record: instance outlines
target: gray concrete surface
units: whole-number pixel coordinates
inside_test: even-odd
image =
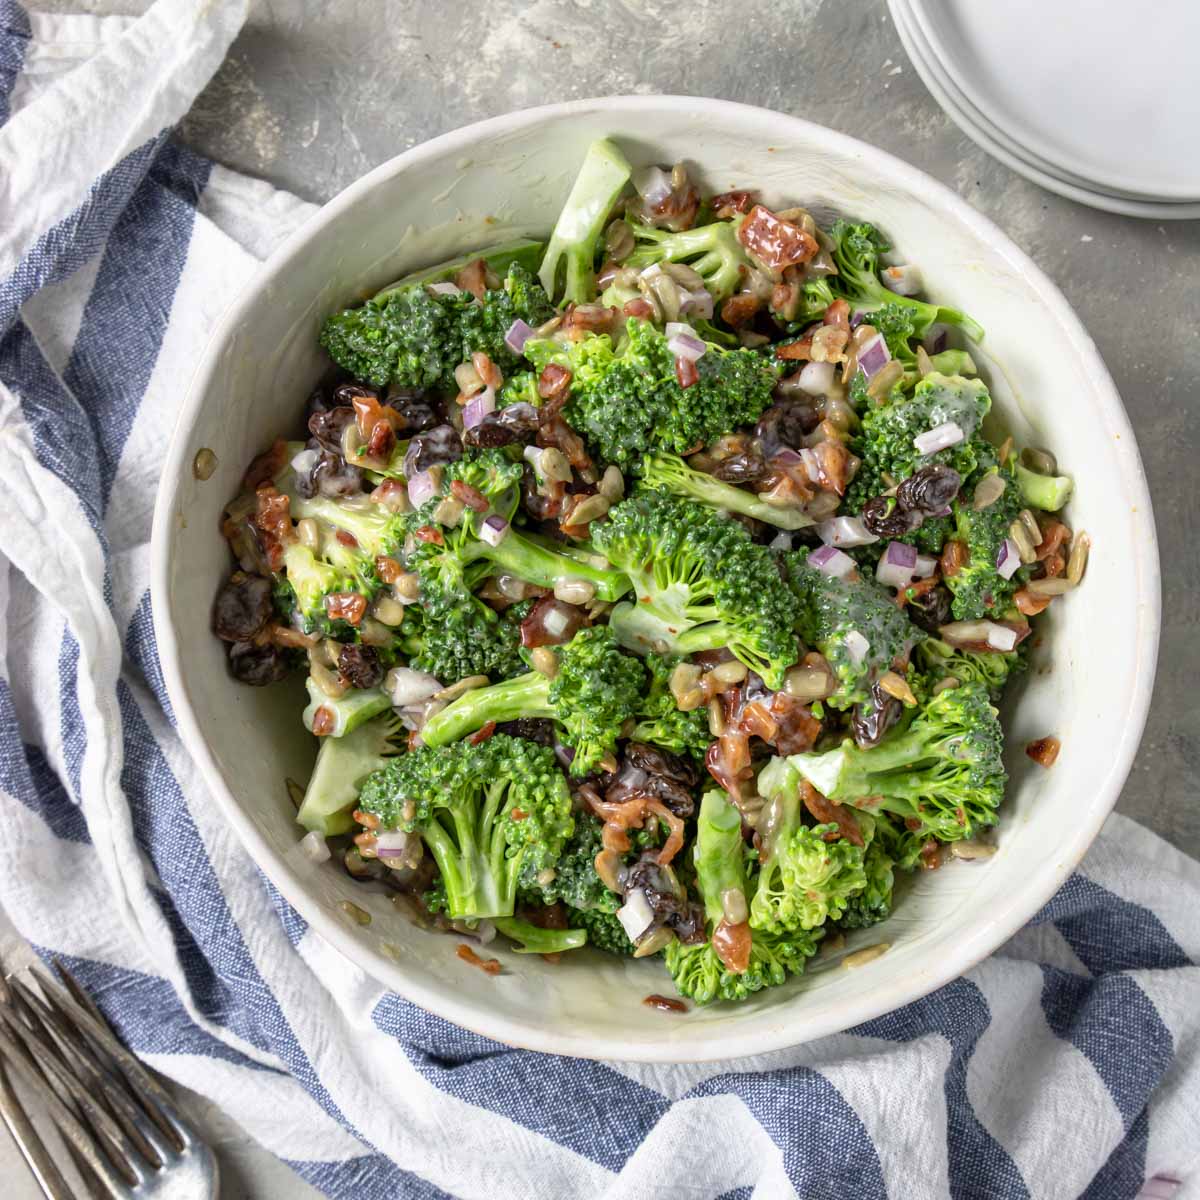
[[[1164,619],[1157,692],[1142,748],[1119,807],[1189,853],[1200,854],[1200,806],[1193,791],[1200,773],[1200,706],[1194,696],[1200,661],[1200,546],[1194,528],[1200,412],[1200,222],[1155,223],[1107,215],[1048,194],[985,155],[940,111],[911,67],[881,1],[789,0],[785,3],[731,6],[706,0],[687,6],[654,0],[493,0],[487,6],[455,0],[261,0],[229,57],[182,126],[184,141],[223,164],[270,180],[316,202],[326,200],[373,166],[422,140],[481,118],[536,104],[601,94],[670,92],[729,98],[812,119],[885,148],[947,183],[1006,230],[1060,285],[1098,342],[1134,421],[1153,494],[1162,553]],[[228,1196],[302,1196],[310,1193],[299,1181],[284,1189],[261,1154],[217,1131],[236,1178]],[[148,6],[143,0],[27,0],[34,9],[136,13]],[[0,1178],[10,1179],[5,1147],[0,1147]]]

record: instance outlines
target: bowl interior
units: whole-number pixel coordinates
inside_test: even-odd
[[[1057,291],[1001,233],[940,185],[879,151],[807,123],[742,106],[681,98],[632,98],[573,104],[515,114],[439,138],[380,168],[323,209],[263,270],[217,331],[181,417],[156,514],[154,606],[163,665],[181,729],[212,790],[257,861],[308,921],[383,984],[471,1029],[532,1048],[610,1058],[684,1060],[760,1052],[848,1027],[917,997],[958,974],[1000,944],[1044,902],[1078,860],[1116,798],[1140,734],[1152,678],[1158,617],[1157,562],[1148,498],[1131,430],[1096,351]],[[262,690],[239,686],[227,675],[222,647],[208,632],[212,597],[229,564],[218,521],[250,458],[279,435],[300,432],[304,397],[326,367],[315,340],[323,315],[418,267],[520,233],[548,232],[589,140],[614,135],[635,164],[685,160],[709,190],[754,186],[768,204],[805,204],[821,217],[834,212],[871,219],[889,235],[902,259],[920,263],[929,295],[970,312],[988,331],[982,360],[993,388],[998,421],[1024,442],[1050,446],[1078,482],[1067,520],[1095,539],[1085,588],[1054,606],[1040,628],[1033,668],[1008,706],[1011,781],[995,857],[982,865],[955,863],[917,878],[889,922],[851,937],[848,947],[890,942],[888,953],[856,971],[840,969],[840,955],[817,960],[807,976],[738,1006],[711,1006],[679,1020],[642,1006],[649,992],[670,992],[670,980],[656,962],[618,962],[590,950],[552,965],[493,946],[506,972],[487,978],[455,957],[456,940],[415,929],[386,900],[353,883],[332,863],[317,867],[301,855],[285,778],[306,779],[314,750],[299,721],[303,690],[295,683]],[[1020,753],[1026,739],[1047,734],[1063,739],[1058,765],[1043,771]],[[202,446],[216,452],[218,470],[202,483],[189,468]],[[337,906],[349,898],[373,914],[367,928],[351,924]]]

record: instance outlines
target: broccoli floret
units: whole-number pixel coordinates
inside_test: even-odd
[[[960,498],[954,502],[955,537],[967,547],[968,560],[953,574],[944,579],[953,595],[952,612],[957,620],[973,620],[1003,612],[1019,584],[1017,577],[1006,579],[996,569],[1000,551],[1021,508],[1021,497],[1006,468],[990,467],[977,478],[997,472],[1008,476],[1008,485],[998,499],[981,511]]]
[[[1029,470],[1018,462],[1015,467],[1015,479],[1021,495],[1027,505],[1048,512],[1055,512],[1061,509],[1069,499],[1073,489],[1073,479],[1069,476],[1042,475]]]
[[[276,609],[284,619],[307,634],[353,641],[357,636],[355,627],[347,620],[330,615],[329,603],[336,604],[337,598],[356,593],[363,595],[369,602],[381,588],[379,581],[357,571],[346,571],[321,557],[306,545],[297,541],[289,544],[284,548],[283,565],[286,576],[277,576],[274,591]]]
[[[848,898],[843,912],[837,923],[844,929],[865,928],[879,923],[890,915],[893,900],[895,873],[901,837],[886,815],[878,814],[874,819],[861,812],[857,820],[867,842],[863,863],[865,887]]]
[[[349,814],[357,802],[358,784],[367,776],[386,765],[388,759],[401,752],[407,735],[394,713],[384,712],[343,737],[322,737],[316,762],[296,818],[299,824],[326,837],[350,831],[354,824]]]
[[[981,341],[984,335],[982,327],[967,315],[957,310],[898,295],[887,289],[879,278],[880,255],[891,248],[871,224],[836,221],[831,232],[834,241],[833,258],[839,272],[831,281],[834,292],[848,301],[854,311],[871,313],[887,305],[912,310],[912,330],[898,333],[906,339],[923,337],[935,321],[957,326],[973,341]],[[895,316],[888,318],[895,325]]]
[[[825,701],[834,708],[845,709],[868,700],[872,683],[899,658],[903,658],[922,635],[882,587],[870,578],[841,579],[825,574],[808,564],[809,550],[804,548],[783,555],[788,579],[798,601],[798,631],[803,642],[819,651],[828,661],[838,681],[837,690]]]
[[[422,738],[428,746],[445,746],[493,721],[498,722],[520,718],[551,718],[563,726],[563,741],[575,750],[571,771],[578,776],[594,771],[605,754],[614,751],[624,723],[634,715],[645,683],[645,671],[638,660],[621,652],[608,626],[584,628],[560,652],[558,672],[552,680],[537,672],[467,693],[433,716],[422,729]]]
[[[938,463],[955,469],[964,480],[975,471],[981,460],[988,457],[992,448],[978,435],[981,423],[991,407],[991,397],[982,381],[956,376],[945,376],[934,372],[919,381],[910,399],[899,394],[884,405],[868,405],[863,413],[861,430],[850,446],[863,462],[846,493],[846,511],[860,512],[866,501],[909,477],[920,467]],[[950,421],[962,428],[964,437],[957,445],[923,456],[914,445],[916,437]]]
[[[485,675],[494,680],[510,679],[525,672],[528,668],[522,657],[518,614],[511,608],[501,615],[470,593],[462,583],[457,591],[449,588],[444,578],[437,587],[418,571],[422,584],[422,604],[408,606],[401,631],[410,665],[448,684],[473,675]]]
[[[518,944],[512,948],[518,953],[554,954],[580,948],[587,943],[588,935],[585,929],[546,929],[517,917],[497,917],[494,921],[497,930]]]
[[[554,871],[553,879],[542,885],[531,878],[522,882],[522,896],[549,905],[559,900],[573,909],[614,913],[621,905],[621,897],[606,886],[595,869],[595,859],[602,849],[602,822],[590,812],[584,811],[576,814],[574,831],[564,846]]]
[[[617,347],[607,335],[589,337],[565,347],[550,340],[527,341],[525,351],[538,371],[554,361],[571,371],[570,395],[563,416],[585,439],[595,458],[631,470],[645,452],[658,448],[681,455],[743,425],[755,423],[771,402],[778,371],[776,363],[753,351],[711,345],[695,365],[699,381],[684,389],[675,374],[675,359],[664,334],[649,322],[630,317]]]
[[[797,333],[807,328],[815,321],[821,318],[835,298],[828,278],[809,279],[801,285],[793,301],[789,301],[787,309],[781,310],[771,307],[769,311],[776,324],[787,333]]]
[[[649,686],[638,712],[638,722],[631,735],[633,740],[648,743],[702,761],[712,740],[705,708],[701,707],[685,711],[678,707],[669,686],[671,674],[680,659],[651,652],[644,657],[650,678]]]
[[[722,512],[742,514],[786,530],[796,530],[813,524],[812,519],[801,510],[770,503],[750,491],[719,480],[708,474],[692,469],[682,458],[673,454],[660,453],[646,456],[641,463],[641,478],[647,487],[663,489],[707,505]]]
[[[487,291],[481,304],[470,293],[431,294],[424,284],[395,288],[364,304],[327,317],[319,341],[336,363],[356,377],[378,386],[435,387],[445,392],[458,391],[453,371],[475,351],[485,351],[503,372],[517,368],[521,361],[503,340],[514,320],[519,318],[536,327],[553,315],[549,300],[524,267],[515,262],[510,265],[502,288]]]
[[[747,898],[752,886],[746,875],[746,853],[742,837],[740,814],[722,791],[708,791],[702,799],[693,854],[697,887],[704,902],[709,940],[688,946],[677,941],[668,944],[663,958],[680,994],[704,1005],[716,999],[741,1000],[769,986],[782,984],[789,974],[800,974],[816,948],[817,936],[808,931],[747,930],[751,937],[750,959],[744,972],[731,971],[718,955],[712,944],[712,934],[724,919],[724,898],[731,891],[741,891]]]
[[[719,304],[736,290],[744,272],[752,266],[737,238],[737,221],[718,221],[679,232],[674,232],[630,221],[630,226],[634,239],[634,249],[620,265],[639,271],[661,262],[684,263],[701,276],[715,303]]]
[[[551,299],[583,304],[595,298],[595,264],[607,219],[631,175],[632,168],[616,145],[608,139],[599,139],[590,145],[581,168],[557,221],[539,271],[542,286]]]
[[[753,929],[783,934],[798,929],[810,930],[841,916],[850,897],[867,886],[863,867],[864,849],[845,839],[827,840],[827,835],[838,835],[837,824],[805,825],[796,772],[785,758],[773,758],[759,775],[758,789],[768,802],[762,825],[767,831],[760,850],[761,865],[750,911],[750,922]]]
[[[599,909],[568,909],[568,921],[571,928],[585,930],[588,936],[588,943],[596,948],[615,955],[632,956],[636,948],[629,938],[619,920],[614,913]]]
[[[418,832],[438,865],[445,888],[448,914],[455,918],[493,918],[513,915],[518,882],[523,872],[552,869],[573,827],[570,794],[552,750],[524,739],[495,735],[477,746],[464,742],[438,748],[423,746],[398,758],[367,778],[359,795],[359,808],[380,818],[381,828]]]
[[[794,629],[799,608],[768,549],[753,542],[745,528],[700,505],[657,491],[646,490],[618,504],[592,536],[599,550],[632,579],[637,601],[616,606],[609,622],[620,643],[636,651],[682,654],[725,647],[776,690],[788,668],[796,661],[798,650]]]
[[[1015,650],[1007,653],[998,651],[978,652],[952,647],[939,639],[930,637],[920,643],[914,651],[914,664],[934,682],[949,677],[956,679],[961,683],[979,682],[986,687],[993,700],[999,697],[1010,676],[1024,668],[1025,662],[1021,653]]]
[[[925,703],[906,727],[895,730],[874,748],[862,750],[848,739],[837,749],[823,753],[791,755],[777,770],[792,769],[832,801],[894,814],[906,823],[912,836],[947,841],[969,838],[995,823],[1007,776],[1002,762],[1003,734],[986,688],[977,682],[939,692]]]

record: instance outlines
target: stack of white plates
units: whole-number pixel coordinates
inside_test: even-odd
[[[940,105],[971,139],[1022,175],[1059,194],[1100,209],[1133,216],[1161,219],[1200,218],[1200,0],[1157,0],[1130,5],[1101,0],[887,0],[895,25],[916,70]]]

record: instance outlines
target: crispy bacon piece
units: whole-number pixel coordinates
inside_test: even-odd
[[[486,288],[486,264],[483,259],[477,259],[460,270],[454,278],[455,285],[464,291],[468,292],[481,301],[485,298]]]
[[[1021,588],[1015,593],[1014,602],[1019,612],[1026,616],[1034,616],[1042,613],[1054,597],[1048,596],[1036,596],[1026,588]]]
[[[451,494],[468,508],[478,513],[486,513],[490,507],[488,500],[478,489],[460,480],[454,480],[451,484]]]
[[[351,549],[357,548],[359,544],[357,539],[349,531],[343,530],[336,530],[335,537],[339,544]]]
[[[549,405],[553,406],[555,411],[565,403],[570,387],[572,376],[568,369],[557,363],[549,363],[540,374],[537,386],[538,396]]]
[[[777,346],[775,352],[777,358],[786,361],[810,361],[812,357],[812,347],[813,335],[811,331],[795,341]]]
[[[549,412],[545,406],[541,413],[541,419],[536,440],[539,447],[555,447],[561,451],[575,470],[582,471],[592,467],[592,461],[586,451],[583,440],[563,418],[557,411]]]
[[[444,545],[444,538],[440,530],[435,526],[426,525],[419,528],[415,531],[415,537],[422,542],[439,545]]]
[[[259,534],[259,541],[270,568],[275,571],[282,567],[284,546],[294,541],[296,536],[290,515],[290,497],[278,491],[273,484],[263,483],[256,490],[257,505],[254,522]]]
[[[331,618],[344,620],[354,627],[358,625],[366,614],[367,602],[365,597],[355,592],[340,592],[327,595],[324,602],[326,610]]]
[[[393,557],[379,555],[374,560],[376,571],[382,581],[388,584],[392,584],[404,574],[404,569],[400,562]]]
[[[268,450],[253,459],[243,479],[243,488],[248,491],[257,490],[260,485],[273,479],[282,469],[287,459],[287,447],[284,439],[277,439]]]
[[[1043,531],[1043,538],[1041,542],[1035,549],[1036,560],[1044,561],[1056,554],[1071,535],[1071,530],[1063,523],[1057,520],[1050,520]]]
[[[625,316],[646,320],[653,320],[654,310],[649,301],[642,297],[636,297],[624,303],[622,311]]]
[[[731,924],[723,918],[717,925],[712,935],[711,942],[714,952],[723,964],[731,973],[738,974],[744,973],[749,965],[752,941],[749,923]]]
[[[685,389],[699,383],[699,373],[695,362],[685,357],[680,356],[675,359],[675,374],[680,387]]]
[[[604,305],[596,304],[575,305],[571,304],[564,315],[563,328],[572,339],[578,341],[591,334],[611,333],[619,315],[618,310]]]
[[[817,254],[819,246],[816,240],[799,226],[778,216],[759,203],[753,207],[740,226],[737,235],[739,241],[754,258],[770,271],[781,271],[787,266],[805,263]]]
[[[801,798],[807,809],[818,822],[835,824],[838,828],[839,834],[854,845],[861,846],[865,844],[853,810],[829,800],[814,788],[808,781],[804,780],[801,784]]]
[[[333,712],[327,707],[323,705],[318,707],[314,713],[311,732],[318,737],[328,736],[335,729],[336,722]]]
[[[1030,758],[1044,768],[1049,769],[1056,761],[1061,749],[1061,742],[1057,737],[1050,736],[1038,739],[1027,744],[1025,751]]]
[[[747,212],[753,203],[753,193],[746,190],[732,190],[712,196],[709,202],[715,217],[722,220],[729,219],[738,214]]]
[[[731,296],[721,305],[720,312],[721,318],[729,325],[734,328],[739,328],[748,324],[760,310],[762,306],[762,302],[760,298],[752,293],[744,292]]]
[[[467,740],[471,745],[479,745],[492,737],[496,729],[496,724],[495,720],[489,720],[478,730],[469,736]],[[522,810],[514,809],[512,815],[515,820],[523,819],[528,815],[524,813],[518,818],[516,814]]]

